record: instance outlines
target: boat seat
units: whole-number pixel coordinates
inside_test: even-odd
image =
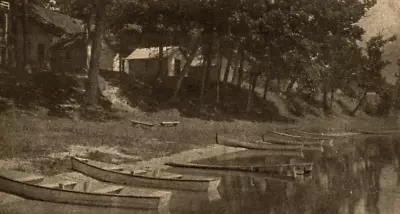
[[[157,177],[169,179],[179,179],[183,177],[183,175],[171,173],[161,173],[161,175]]]
[[[147,173],[149,171],[138,169],[134,170],[132,170],[128,172],[129,174],[136,175],[142,175]]]
[[[106,166],[101,168],[105,169],[103,170],[114,171],[122,171],[125,169],[121,166]]]
[[[94,193],[109,194],[117,194],[125,187],[121,186],[107,186],[107,187],[91,191]]]
[[[20,182],[28,183],[33,184],[37,184],[43,181],[44,177],[39,175],[30,175],[32,176],[21,177],[14,179]]]
[[[51,188],[69,189],[71,189],[78,183],[74,181],[60,181],[62,182],[49,183],[41,184],[41,186]]]

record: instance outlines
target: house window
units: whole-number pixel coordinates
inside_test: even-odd
[[[179,76],[180,75],[181,67],[181,60],[177,59],[175,59],[174,62],[174,72],[175,76]]]
[[[40,63],[42,63],[44,59],[45,55],[45,48],[44,44],[40,43],[39,45],[38,43],[37,55],[39,64]]]

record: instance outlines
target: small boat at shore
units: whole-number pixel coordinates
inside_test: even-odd
[[[317,133],[309,132],[297,129],[291,129],[291,132],[298,133],[296,134],[303,135],[313,137],[323,137],[335,139],[340,138],[344,138],[358,135],[360,134],[359,132],[351,131],[346,131],[336,132],[326,133],[320,132],[322,133]]]
[[[354,131],[354,129],[351,131],[356,132],[366,135],[400,135],[400,130],[367,130],[355,129]]]
[[[329,140],[311,141],[306,141],[292,140],[284,139],[277,137],[262,135],[262,142],[270,143],[274,144],[287,145],[296,145],[315,146],[328,146],[332,147],[333,146],[333,142]]]
[[[159,171],[150,172],[143,170],[129,171],[122,168],[117,168],[119,166],[107,167],[103,164],[81,158],[71,157],[72,165],[73,169],[83,174],[87,175],[96,179],[113,183],[127,185],[137,185],[146,187],[166,189],[173,189],[195,191],[207,191],[215,189],[219,186],[220,178],[216,178],[201,176],[186,176],[178,174]]]
[[[298,175],[303,175],[307,173],[311,172],[314,164],[312,163],[305,163],[289,164],[267,165],[243,166],[221,165],[198,164],[192,163],[167,162],[164,164],[173,167],[190,168],[197,169],[218,170],[237,171],[246,172],[269,173],[285,174],[289,176],[289,175],[295,177]]]
[[[305,147],[304,144],[294,145],[282,145],[274,144],[266,142],[246,142],[240,141],[216,134],[216,143],[222,145],[226,146],[242,148],[258,150],[294,150],[303,151],[308,150],[315,151],[319,151],[323,152],[323,148],[322,146],[318,147]]]
[[[44,177],[38,176],[15,176],[16,172],[2,172],[0,175],[0,191],[10,194],[16,195],[24,198],[55,203],[60,203],[82,205],[102,207],[124,208],[137,209],[156,209],[160,210],[168,206],[172,193],[167,191],[153,191],[141,192],[131,189],[131,191],[126,189],[128,187],[108,185],[98,189],[92,189],[86,188],[80,189],[76,187],[80,186],[77,182],[71,181],[62,181],[51,183],[47,182],[43,182]],[[83,185],[87,187],[91,185]]]
[[[279,132],[277,131],[267,130],[268,134],[284,137],[292,139],[299,140],[315,141],[328,140],[333,142],[333,141],[332,137],[322,136],[316,137],[318,136],[310,136],[302,135],[295,133]]]

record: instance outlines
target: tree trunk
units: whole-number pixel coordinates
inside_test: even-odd
[[[243,72],[244,56],[244,48],[242,47],[240,51],[241,51],[240,54],[240,59],[239,66],[238,75],[237,88],[240,89],[243,81]]]
[[[216,85],[217,83],[216,99],[216,103],[219,104],[220,102],[220,86],[222,71],[221,72],[222,66],[222,48],[219,54],[217,68],[218,69],[217,73],[218,79],[217,77],[217,81]]]
[[[253,97],[255,90],[257,79],[258,77],[255,73],[254,75],[251,71],[249,80],[248,95],[246,109],[246,113],[250,113],[251,112]]]
[[[158,77],[161,81],[163,79],[165,75],[163,69],[163,47],[161,43],[159,46],[159,50],[158,65]]]
[[[267,97],[269,83],[269,79],[267,76],[264,84],[264,86],[263,99],[265,100]]]
[[[189,47],[189,51],[190,51],[189,55],[184,54],[185,61],[186,61],[184,66],[182,70],[182,72],[180,72],[179,78],[176,84],[176,86],[172,98],[171,96],[171,101],[175,100],[178,96],[184,78],[190,70],[190,66],[197,53],[199,43],[201,38],[201,34],[199,33],[192,41]]]
[[[90,67],[91,56],[92,46],[92,41],[90,37],[91,37],[91,30],[92,20],[90,16],[87,21],[87,23],[85,23],[85,29],[86,49],[86,53],[85,58],[86,56],[86,60],[85,69],[84,67],[85,74],[87,73]]]
[[[228,81],[229,75],[231,71],[230,67],[231,69],[231,67],[233,55],[233,51],[231,51],[228,56],[227,61],[227,62],[224,74],[223,82],[227,83]]]
[[[277,84],[276,82],[277,86],[277,93],[280,93],[281,91],[281,77],[279,71],[276,72],[276,76]]]
[[[22,65],[23,69],[27,69],[28,65],[28,43],[28,5],[27,0],[23,0],[23,12],[22,31],[22,39],[23,39],[22,44],[23,48],[22,46]]]
[[[200,94],[199,105],[201,110],[203,108],[204,100],[204,94],[206,82],[207,76],[211,67],[212,63],[212,42],[210,42],[207,47],[207,48],[204,53],[204,57],[206,60],[204,61],[205,65],[204,64],[202,76],[201,83],[200,88],[201,86]]]
[[[327,82],[325,82],[323,88],[323,109],[325,113],[329,112],[328,98],[328,94],[329,92]]]
[[[334,97],[335,90],[333,89],[331,89],[331,93],[330,106],[331,111],[333,107]]]
[[[88,106],[92,107],[96,107],[98,105],[99,87],[99,69],[100,59],[102,40],[102,36],[104,28],[105,10],[106,6],[105,5],[105,0],[98,0],[96,7],[96,23],[93,41],[90,61],[90,65],[88,77],[88,83],[87,102]]]
[[[351,113],[351,116],[355,116],[361,106],[365,99],[367,94],[367,90],[366,88],[360,100],[359,101],[359,102],[355,108]]]
[[[237,82],[238,70],[239,65],[240,61],[240,46],[239,44],[239,48],[237,52],[235,60],[233,73],[231,83],[233,83],[233,84]]]

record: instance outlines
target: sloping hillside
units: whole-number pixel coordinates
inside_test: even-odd
[[[370,38],[380,33],[386,37],[394,35],[400,36],[400,0],[378,0],[377,4],[367,12],[366,16],[358,23],[364,28],[366,32],[363,38],[364,41],[366,41]],[[390,83],[394,84],[396,80],[395,75],[398,69],[397,70],[396,60],[400,58],[400,37],[398,40],[393,43],[386,46],[384,55],[385,59],[389,60],[393,63],[387,66],[383,74],[386,79]]]

